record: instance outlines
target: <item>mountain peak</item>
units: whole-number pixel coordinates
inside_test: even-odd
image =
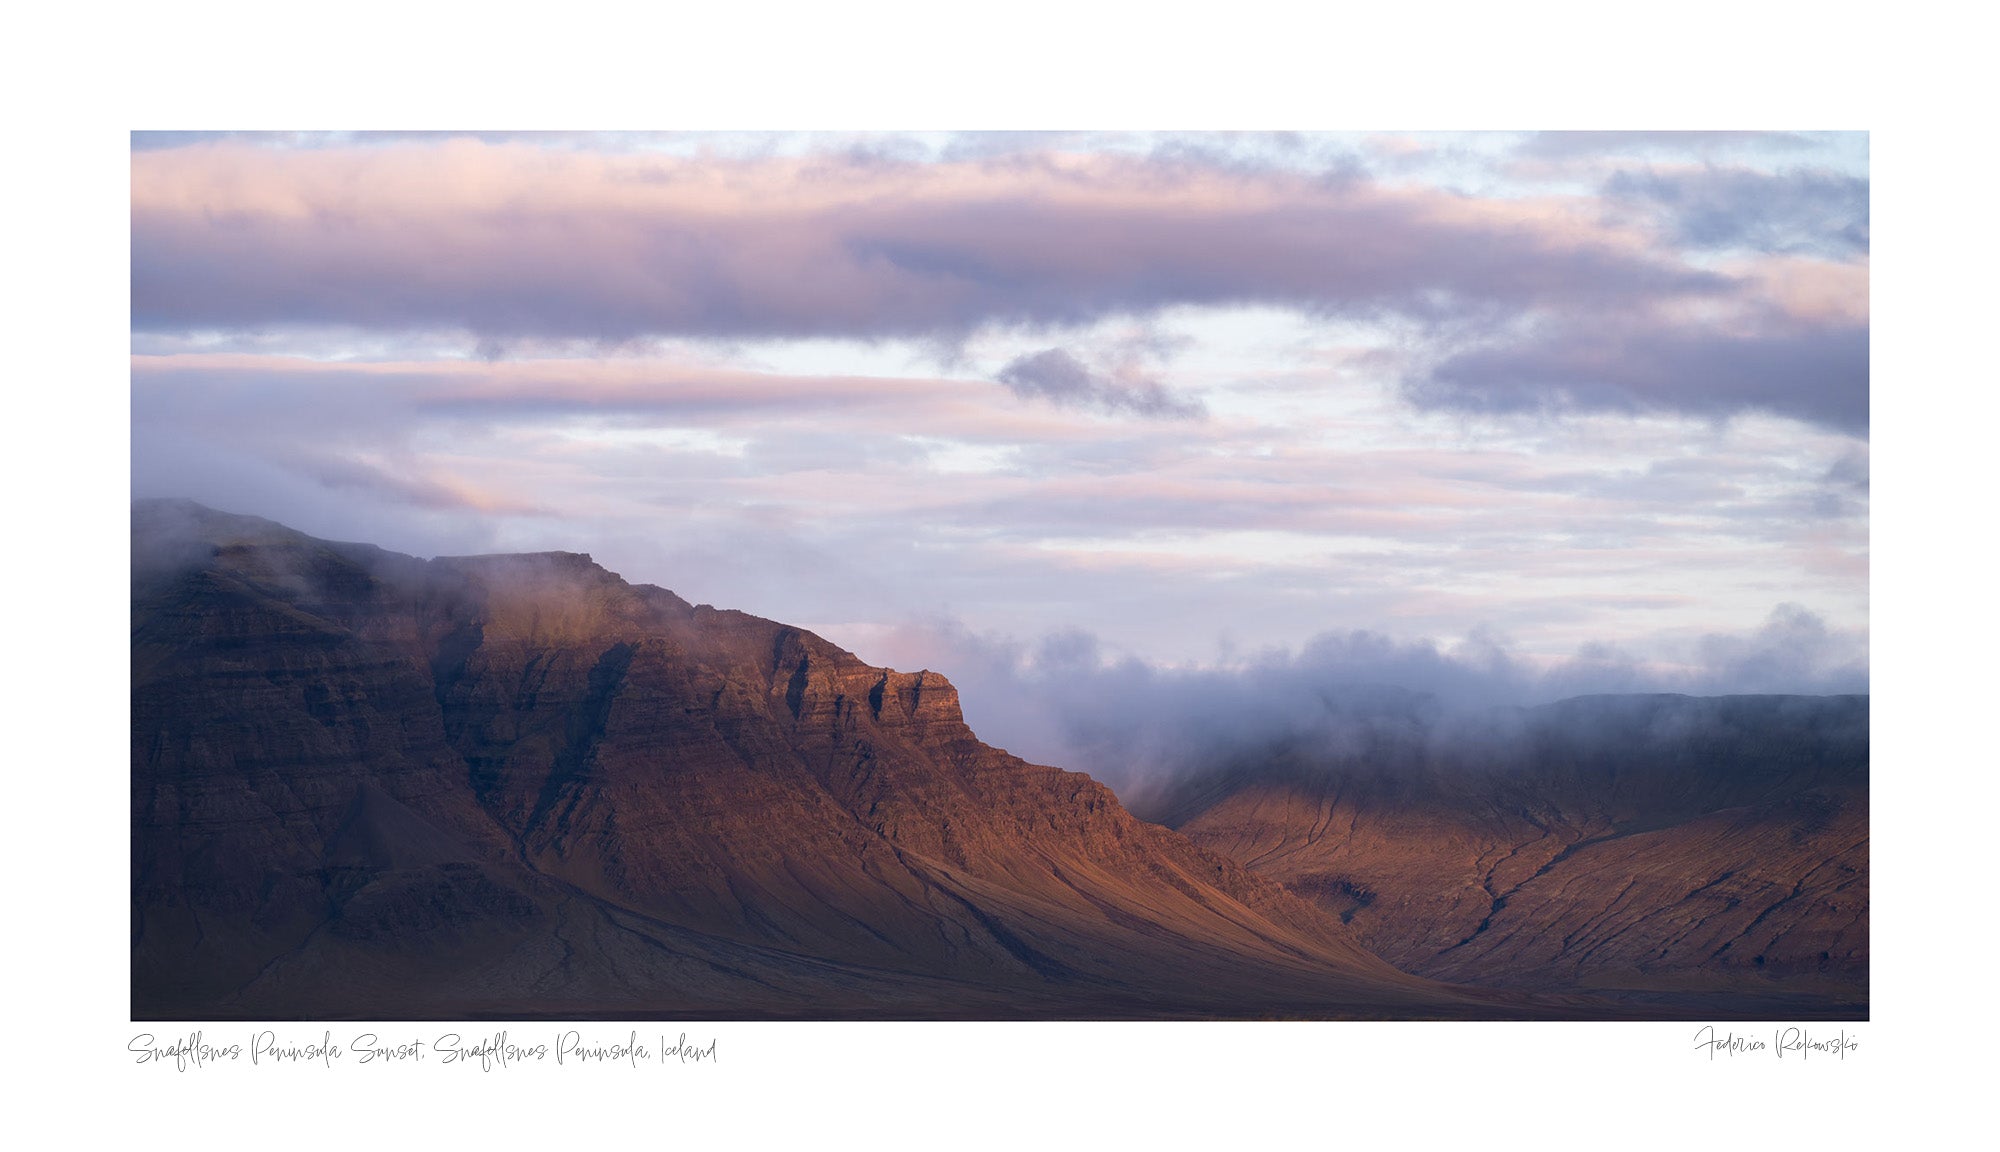
[[[133,585],[134,1016],[467,1018],[577,1014],[958,1018],[1232,1015],[1478,1014],[1464,995],[1399,973],[1364,950],[1340,921],[1243,867],[1128,814],[1109,790],[1082,774],[1027,763],[981,743],[963,721],[956,689],[940,674],[876,668],[810,632],[738,612],[696,608],[660,589],[628,584],[579,552],[415,559],[168,504],[134,517],[194,522],[210,542],[187,557],[186,578]]]

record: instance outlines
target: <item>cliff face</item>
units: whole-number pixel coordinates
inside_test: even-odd
[[[1187,782],[1161,804],[1161,818],[1202,845],[1244,862],[1344,918],[1370,948],[1409,972],[1481,985],[1600,990],[1641,1002],[1697,1002],[1701,996],[1866,1012],[1868,970],[1868,714],[1866,697],[1644,697],[1582,698],[1524,712],[1496,738],[1378,749],[1373,756],[1336,763],[1298,749],[1249,759]]]
[[[1131,815],[1087,776],[1025,763],[979,742],[962,721],[955,692],[939,675],[874,669],[810,633],[626,583],[576,554],[418,560],[175,502],[134,507],[132,760],[133,1010],[136,1017],[885,1016],[1492,1015],[1493,1003],[1399,973],[1363,948],[1339,918],[1230,860]]]

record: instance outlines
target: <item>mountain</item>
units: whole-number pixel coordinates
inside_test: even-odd
[[[1364,723],[1343,724],[1347,741],[1305,740],[1235,754],[1189,774],[1143,809],[1205,847],[1243,862],[1343,918],[1370,948],[1404,970],[1441,980],[1493,987],[1586,990],[1661,1010],[1764,1006],[1769,1016],[1866,1016],[1868,971],[1868,698],[1650,696],[1581,697],[1458,726],[1416,707],[1374,709]]]
[[[1401,972],[1370,952],[1338,914],[1173,831],[1138,820],[1090,777],[1025,762],[980,742],[963,722],[955,689],[938,674],[874,668],[811,633],[626,582],[578,553],[418,559],[179,502],[144,501],[133,506],[131,778],[132,1004],[135,1018],[779,1018],[1476,1017],[1575,1014],[1571,999],[1459,989]]]

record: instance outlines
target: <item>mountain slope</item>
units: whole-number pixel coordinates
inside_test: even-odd
[[[1675,995],[1791,996],[1849,1013],[1866,1009],[1868,967],[1868,718],[1866,697],[1586,697],[1524,712],[1499,733],[1476,739],[1410,740],[1342,761],[1296,747],[1247,758],[1186,781],[1159,803],[1159,817],[1204,846],[1236,858],[1342,916],[1371,948],[1407,971],[1480,985],[1616,991],[1628,999],[1669,1003]]]
[[[962,721],[954,689],[938,675],[877,670],[809,633],[627,583],[575,553],[419,560],[174,501],[134,505],[132,761],[133,1005],[135,1017],[887,1016],[1428,1016],[1534,1014],[1531,1000],[1499,1001],[1404,975],[1369,953],[1339,919],[1225,857],[1130,816],[1109,791],[1082,775],[1028,764],[980,743]]]

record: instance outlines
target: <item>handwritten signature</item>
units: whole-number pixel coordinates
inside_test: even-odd
[[[1732,1031],[1719,1035],[1713,1025],[1707,1025],[1695,1033],[1695,1049],[1706,1050],[1710,1061],[1723,1054],[1732,1058],[1742,1054],[1763,1053],[1782,1060],[1788,1057],[1804,1060],[1815,1054],[1832,1055],[1843,1061],[1849,1052],[1859,1048],[1859,1040],[1843,1029],[1833,1036],[1814,1036],[1809,1030],[1798,1027],[1786,1027],[1775,1030],[1769,1040],[1748,1034],[1739,1035]]]

